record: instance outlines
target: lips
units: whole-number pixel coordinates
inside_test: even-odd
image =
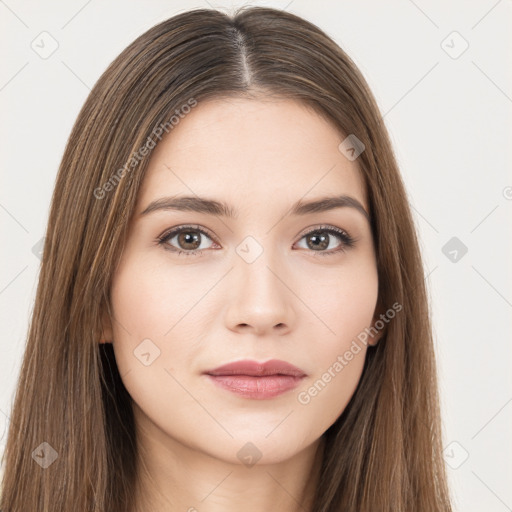
[[[284,361],[272,360],[262,363],[255,361],[245,360],[227,364],[204,373],[210,380],[220,387],[245,398],[258,399],[269,399],[284,393],[298,386],[300,382],[307,375],[304,371]]]
[[[284,361],[274,359],[263,363],[258,363],[257,361],[247,360],[232,362],[206,372],[207,374],[217,376],[237,375],[254,376],[284,375],[298,377],[306,376],[305,372],[293,365]]]

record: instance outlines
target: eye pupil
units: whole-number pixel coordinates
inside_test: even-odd
[[[200,245],[200,236],[196,232],[190,231],[182,231],[178,236],[178,241],[181,246],[187,249],[193,249],[191,250],[197,249]],[[187,247],[186,244],[193,244],[193,247]]]
[[[313,242],[313,243],[312,247],[308,241],[308,246],[313,249],[319,248],[324,249],[328,247],[329,245],[329,235],[327,234],[320,235],[316,234],[314,234],[307,237],[310,240],[315,240],[319,242],[320,243]]]

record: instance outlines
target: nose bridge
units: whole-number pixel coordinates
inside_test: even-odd
[[[263,295],[266,300],[283,294],[283,284],[275,275],[282,272],[283,265],[277,250],[271,246],[272,241],[272,237],[266,237],[265,241],[261,240],[257,240],[252,237],[247,237],[245,241],[237,247],[237,255],[236,270],[241,282],[246,282],[248,295],[256,296]]]
[[[286,266],[275,247],[271,247],[273,237],[266,237],[265,241],[248,236],[237,246],[234,264],[235,268],[231,278],[231,284],[232,288],[230,310],[228,318],[232,327],[242,324],[249,325],[258,330],[262,330],[284,324],[290,327],[293,295],[286,286],[287,276],[284,270]]]

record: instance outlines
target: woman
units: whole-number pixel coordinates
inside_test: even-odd
[[[250,7],[229,16],[218,11],[200,9],[180,14],[150,29],[122,52],[97,82],[80,113],[65,150],[53,196],[34,311],[11,418],[6,453],[1,510],[80,511],[260,510],[449,512],[451,508],[441,453],[440,422],[432,336],[420,254],[406,194],[379,109],[362,75],[346,54],[316,26],[294,15],[269,8]]]

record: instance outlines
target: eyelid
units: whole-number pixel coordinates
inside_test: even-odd
[[[296,237],[301,238],[313,232],[320,231],[334,231],[345,234],[350,237],[349,233],[344,229],[333,225],[327,224],[314,224],[307,227],[300,231]]]

